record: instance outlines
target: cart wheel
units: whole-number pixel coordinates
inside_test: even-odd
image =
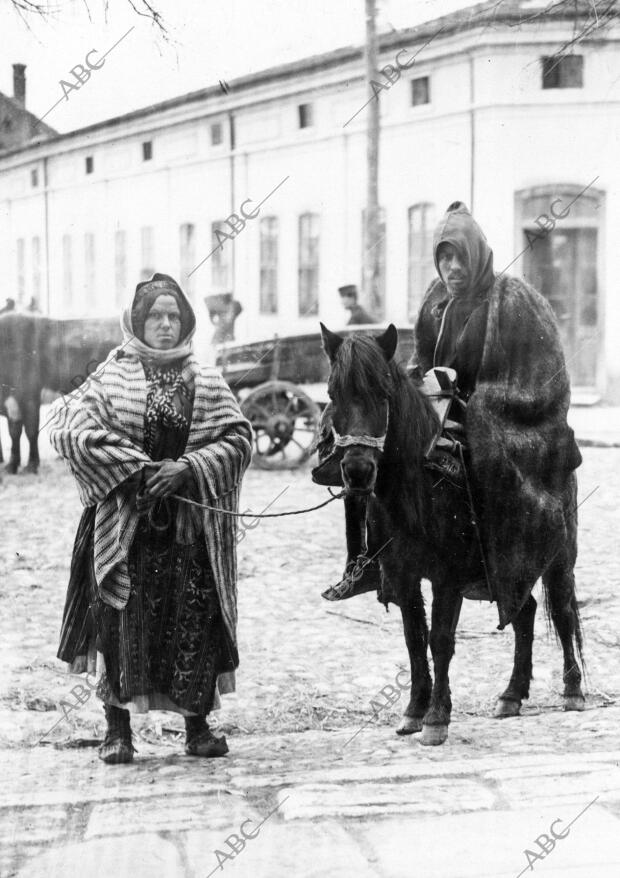
[[[241,410],[251,423],[255,434],[253,462],[261,469],[290,469],[298,467],[311,456],[321,416],[320,406],[298,387],[289,382],[274,380],[258,386],[241,402]]]

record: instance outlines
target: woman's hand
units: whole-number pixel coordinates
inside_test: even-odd
[[[142,478],[142,469],[140,469],[127,478],[122,484],[124,488],[135,490],[139,488]]]
[[[152,497],[162,497],[177,493],[186,483],[190,475],[190,468],[188,463],[169,460],[160,461],[157,471],[146,479],[145,486],[147,493]]]

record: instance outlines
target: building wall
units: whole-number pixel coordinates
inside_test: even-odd
[[[213,249],[211,224],[237,212],[247,198],[249,212],[282,181],[286,180],[220,254],[234,269],[234,292],[245,308],[237,322],[238,340],[316,329],[318,316],[300,316],[298,305],[298,216],[308,211],[320,215],[319,317],[334,328],[346,322],[335,289],[345,283],[362,283],[362,213],[365,201],[365,112],[344,125],[368,98],[360,64],[346,63],[337,71],[315,72],[297,80],[262,85],[250,96],[209,101],[209,107],[183,106],[87,136],[76,135],[48,147],[0,162],[0,250],[13,290],[18,285],[17,240],[23,240],[28,264],[33,237],[49,235],[49,300],[41,302],[54,314],[110,314],[130,295],[143,269],[150,267],[178,276],[198,307],[203,338],[211,332],[201,300],[214,290],[214,257],[203,263],[190,278],[181,276],[180,225],[192,224],[196,265]],[[599,232],[600,368],[596,386],[608,398],[620,398],[620,304],[612,292],[620,272],[620,251],[609,244],[620,230],[619,171],[616,161],[619,132],[618,42],[610,40],[578,49],[585,56],[583,88],[542,90],[539,58],[566,41],[562,30],[469,33],[435,40],[389,89],[381,92],[380,194],[386,221],[386,316],[399,323],[408,319],[408,209],[423,202],[434,204],[437,218],[457,198],[470,205],[494,249],[496,269],[502,270],[518,256],[522,233],[516,226],[515,193],[537,186],[588,185],[594,178],[601,205]],[[278,313],[262,315],[259,310],[260,217],[277,216],[279,223]],[[126,233],[126,291],[118,296],[114,251],[117,231]],[[63,236],[72,236],[73,301],[68,301],[63,285]],[[410,79],[430,76],[431,103],[413,108]],[[141,253],[142,228],[153,228],[156,265],[144,266]],[[94,235],[95,288],[89,290],[85,235]],[[298,127],[298,104],[313,104],[314,124],[305,130]],[[227,109],[234,113],[236,146],[231,163]],[[210,125],[222,124],[223,143],[212,146]],[[143,161],[142,142],[153,140],[153,159]],[[26,270],[26,301],[33,293],[32,270]],[[517,276],[524,268],[521,256],[508,269]],[[85,174],[86,156],[93,157],[93,173]],[[39,186],[32,186],[31,171],[38,168]],[[48,178],[47,223],[43,179]],[[394,64],[393,54],[384,54],[381,64]]]

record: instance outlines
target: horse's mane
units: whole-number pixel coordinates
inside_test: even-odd
[[[339,347],[332,365],[328,386],[332,395],[336,389],[347,398],[361,398],[380,404],[387,399],[389,403],[389,424],[383,457],[379,470],[379,484],[389,493],[406,498],[406,514],[408,518],[414,517],[421,526],[426,518],[424,507],[424,481],[421,470],[426,452],[438,425],[435,413],[428,399],[422,392],[418,382],[407,375],[401,365],[393,359],[388,362],[382,350],[374,338],[360,335],[346,337]]]
[[[372,337],[352,335],[344,339],[338,348],[336,357],[332,364],[328,385],[328,389],[340,388],[343,393],[350,397],[365,397],[369,395],[378,402],[386,399],[389,395],[391,383],[391,370],[380,348]]]

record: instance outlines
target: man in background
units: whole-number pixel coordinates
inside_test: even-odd
[[[351,313],[347,325],[375,324],[378,321],[358,303],[358,292],[356,284],[344,285],[338,289],[342,304],[345,309]]]
[[[216,328],[212,340],[212,345],[216,345],[229,341],[235,341],[235,336],[234,329],[235,321],[243,310],[243,307],[240,302],[234,299],[232,293],[227,293],[222,295],[209,296],[205,298],[211,322]]]

